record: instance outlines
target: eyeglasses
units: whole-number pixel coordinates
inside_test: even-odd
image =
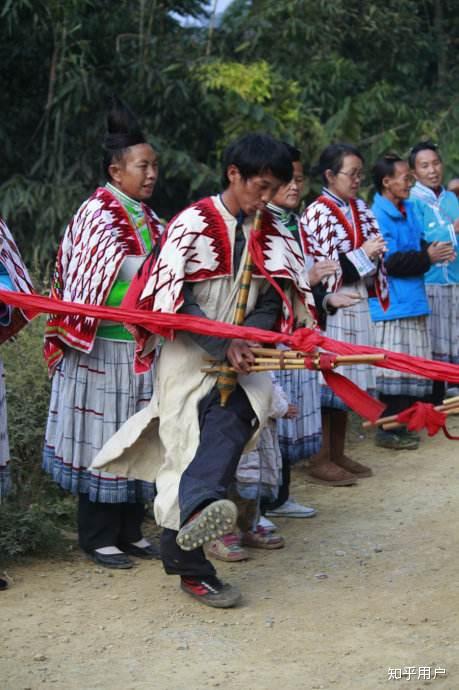
[[[349,179],[354,180],[364,181],[365,179],[365,173],[362,171],[354,171],[350,172],[340,171],[339,172],[335,174],[341,174],[347,176]]]

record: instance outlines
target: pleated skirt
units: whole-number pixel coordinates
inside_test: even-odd
[[[298,408],[298,416],[293,419],[277,418],[278,440],[283,460],[292,463],[308,458],[320,450],[322,430],[321,419],[321,393],[318,372],[308,370],[284,371],[273,372],[277,383],[282,387],[290,404],[295,404]]]
[[[431,338],[433,359],[449,363],[459,364],[459,285],[455,284],[450,285],[426,284],[426,289],[431,309],[431,314],[428,318],[428,324]]]
[[[88,355],[69,348],[53,379],[43,458],[43,467],[60,486],[73,494],[88,493],[91,501],[107,503],[118,503],[148,501],[153,498],[153,484],[120,477],[104,472],[89,470],[91,463],[104,444],[128,418],[147,405],[153,395],[153,372],[136,376],[133,369],[135,343],[107,340],[96,338],[93,350]]]
[[[358,283],[341,289],[346,292],[357,292],[361,297],[361,301],[351,307],[340,309],[333,315],[327,316],[326,336],[352,344],[373,346],[375,336],[373,323],[370,316],[367,291],[364,283]],[[339,366],[338,373],[348,378],[361,388],[371,394],[375,393],[376,383],[376,376],[374,367],[366,365]],[[329,407],[337,409],[348,410],[347,406],[333,392],[328,386],[322,385],[321,403],[323,407]]]
[[[431,359],[431,340],[426,316],[408,318],[377,322],[375,324],[376,346],[398,352]],[[406,374],[392,370],[378,368],[376,385],[378,392],[388,395],[406,395],[421,399],[430,394],[432,390],[432,381],[412,374]]]

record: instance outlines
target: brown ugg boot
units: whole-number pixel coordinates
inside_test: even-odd
[[[344,451],[348,416],[348,412],[344,410],[330,409],[331,419],[331,456],[336,464],[355,475],[358,479],[372,476],[373,472],[370,468],[356,461],[345,455]]]
[[[311,458],[307,472],[308,477],[310,482],[331,486],[349,486],[357,483],[357,477],[346,469],[331,460],[331,440],[332,436],[331,421],[331,408],[322,408],[322,446],[320,452]]]

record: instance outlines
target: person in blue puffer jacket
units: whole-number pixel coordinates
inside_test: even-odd
[[[451,242],[433,242],[428,245],[422,237],[422,227],[418,221],[413,203],[408,199],[413,181],[408,164],[398,156],[390,154],[379,159],[373,167],[373,180],[377,191],[372,208],[388,248],[385,261],[389,279],[390,307],[384,312],[376,299],[370,299],[370,312],[375,325],[376,345],[393,351],[405,353],[431,359],[431,340],[426,318],[430,311],[423,277],[433,264],[453,261],[455,257]],[[377,379],[377,388],[381,401],[387,404],[385,415],[395,415],[416,401],[431,394],[431,380],[390,370],[379,369]],[[403,428],[394,432],[378,430],[376,437],[376,445],[395,449],[416,449],[419,444],[419,436]]]

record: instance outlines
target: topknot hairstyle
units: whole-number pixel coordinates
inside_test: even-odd
[[[129,147],[139,144],[147,143],[145,137],[135,116],[129,107],[117,96],[113,96],[106,120],[106,131],[103,143],[103,167],[105,175],[110,179],[109,170],[110,165],[121,160],[124,153]]]

